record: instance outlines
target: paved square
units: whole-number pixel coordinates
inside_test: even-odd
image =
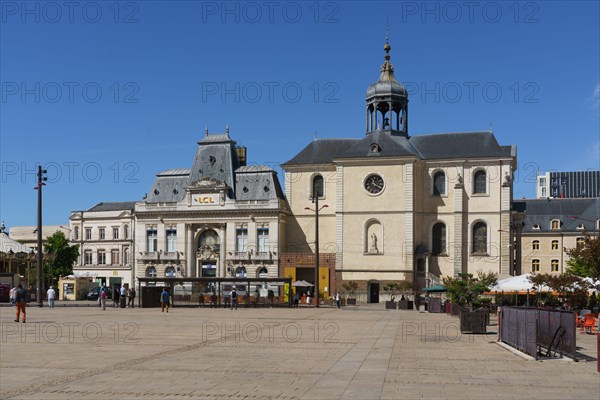
[[[384,305],[364,305],[350,308],[251,309],[172,309],[168,314],[156,309],[108,309],[103,312],[95,307],[29,308],[27,324],[14,324],[14,308],[0,307],[1,327],[0,399],[309,399],[483,399],[600,399],[600,373],[596,372],[596,362],[574,362],[566,360],[533,361],[508,351],[497,344],[495,335],[461,335],[458,330],[458,319],[444,315],[382,309]],[[578,334],[578,345],[585,354],[596,355],[595,336]]]

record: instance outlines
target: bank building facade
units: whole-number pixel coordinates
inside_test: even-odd
[[[343,282],[356,281],[369,302],[378,302],[384,283],[407,280],[417,290],[439,281],[441,276],[455,276],[459,273],[495,272],[506,276],[513,272],[511,205],[513,190],[512,176],[516,166],[516,146],[499,145],[492,131],[409,135],[408,90],[394,78],[394,68],[390,60],[390,46],[386,41],[384,62],[378,80],[368,87],[366,95],[366,127],[364,136],[345,139],[315,139],[282,166],[285,173],[285,190],[292,214],[286,226],[288,250],[281,261],[284,274],[294,277],[305,276],[298,261],[315,253],[315,225],[314,198],[318,195],[320,207],[326,205],[319,213],[320,288],[340,288]]]
[[[225,134],[208,134],[208,128],[199,143],[190,169],[172,169],[158,173],[151,189],[143,200],[135,204],[136,234],[135,277],[278,277],[278,267],[279,248],[287,213],[287,209],[282,190],[275,170],[266,166],[246,166],[246,148],[239,146],[231,139],[227,128]]]

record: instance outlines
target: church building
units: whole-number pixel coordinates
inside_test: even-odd
[[[381,67],[379,79],[367,88],[365,134],[345,139],[315,139],[290,160],[284,163],[286,195],[292,214],[286,226],[287,252],[281,257],[285,276],[306,279],[301,270],[314,266],[315,236],[315,213],[313,201],[317,195],[320,210],[318,215],[320,261],[319,288],[329,288],[323,294],[328,297],[346,281],[356,281],[369,302],[378,302],[384,283],[408,280],[415,290],[437,283],[444,276],[455,276],[459,273],[495,272],[505,276],[512,272],[513,260],[511,223],[512,179],[516,164],[516,146],[500,145],[491,131],[410,135],[408,114],[409,102],[407,90],[394,76],[394,68],[390,60],[391,45],[386,41],[384,62]],[[411,121],[411,126],[418,126],[420,121]],[[307,265],[300,260],[313,260]]]

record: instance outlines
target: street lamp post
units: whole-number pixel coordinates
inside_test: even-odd
[[[38,207],[37,222],[37,274],[36,297],[37,304],[39,307],[43,307],[42,294],[42,250],[43,252],[42,243],[42,187],[46,184],[43,182],[48,180],[45,175],[48,170],[43,170],[41,166],[38,166],[37,179],[38,177],[38,185],[34,189],[38,190],[38,202],[37,209]]]
[[[319,193],[315,193],[311,199],[315,206],[314,210],[306,206],[304,210],[315,211],[315,282],[314,291],[315,305],[318,309],[320,303],[319,294],[319,211],[323,209],[328,207],[328,205],[324,205],[319,208]]]

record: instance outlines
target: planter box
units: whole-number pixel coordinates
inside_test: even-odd
[[[356,305],[356,298],[347,298],[346,300],[346,304],[349,305]]]
[[[489,316],[489,310],[485,309],[481,309],[474,311],[470,311],[464,309],[460,311],[460,327],[461,333],[472,333],[481,334],[486,333],[487,323]]]
[[[396,302],[392,301],[386,301],[385,304],[385,308],[388,309],[396,309]]]
[[[414,305],[413,301],[407,300],[401,300],[399,301],[398,302],[398,309],[405,310],[412,310],[414,309]]]

